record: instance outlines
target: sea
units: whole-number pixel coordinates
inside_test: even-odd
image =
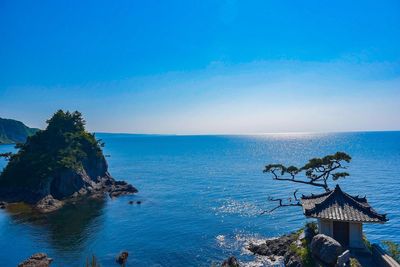
[[[129,251],[128,266],[219,266],[223,260],[232,255],[236,257],[246,266],[260,266],[260,259],[256,258],[246,249],[249,243],[279,236],[301,228],[307,221],[300,207],[290,207],[278,209],[272,213],[262,213],[273,208],[276,203],[268,202],[269,197],[290,197],[294,189],[299,189],[299,194],[319,193],[322,189],[281,181],[274,181],[270,174],[262,173],[266,164],[273,163],[302,166],[310,159],[341,151],[348,153],[353,158],[346,171],[350,173],[349,177],[329,184],[333,188],[338,181],[344,191],[353,195],[366,196],[372,207],[380,213],[387,213],[389,220],[386,224],[364,224],[365,235],[373,244],[386,240],[400,242],[400,132],[309,133],[250,135],[214,135],[186,136],[168,135],[96,134],[105,143],[104,152],[109,165],[109,171],[114,178],[130,182],[140,190],[138,194],[100,201],[90,200],[69,204],[55,213],[44,215],[32,214],[27,207],[20,206],[0,211],[0,266],[14,266],[36,252],[44,252],[54,259],[52,266],[85,266],[87,260],[95,256],[101,266],[116,266],[115,257],[122,251]],[[13,145],[1,145],[0,152],[15,151]],[[3,159],[0,163],[0,171],[6,163]]]

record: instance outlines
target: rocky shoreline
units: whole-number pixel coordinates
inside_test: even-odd
[[[316,223],[307,223],[304,228],[292,233],[275,238],[265,240],[260,243],[250,243],[246,248],[257,257],[266,257],[266,259],[249,264],[245,262],[240,262],[233,255],[221,263],[221,267],[228,267],[255,266],[259,267],[264,266],[278,266],[295,267],[318,266],[337,266],[338,262],[343,260],[345,253],[349,260],[357,261],[350,255],[349,251],[345,251],[341,244],[332,238],[323,234],[318,234]]]
[[[302,242],[298,234],[294,233],[294,234],[285,235],[275,239],[266,240],[265,243],[258,245],[254,244],[250,244],[248,249],[256,255],[267,256],[272,262],[279,261],[284,262],[286,267],[297,267],[302,266],[302,260],[298,254],[297,256],[295,249],[292,249],[293,246],[300,247],[302,246]]]
[[[317,235],[316,226],[313,224],[307,224],[304,228],[292,233],[275,238],[267,239],[260,243],[251,243],[245,248],[256,256],[267,257],[266,263],[262,263],[256,266],[280,266],[283,264],[287,267],[294,267],[311,266],[313,263],[313,259],[311,253],[311,244],[313,237]],[[222,263],[221,267],[234,267],[247,266],[246,264],[239,262],[233,255]]]
[[[108,175],[98,179],[98,182],[90,181],[90,183],[86,183],[78,190],[69,196],[59,199],[55,198],[51,193],[46,195],[38,200],[34,198],[28,199],[27,198],[19,199],[17,197],[21,192],[15,191],[0,192],[0,209],[4,209],[9,204],[19,202],[23,202],[32,206],[33,209],[41,213],[47,213],[55,211],[63,207],[65,203],[72,202],[76,202],[84,198],[103,198],[107,196],[111,198],[115,198],[123,195],[127,195],[137,193],[138,191],[134,186],[124,181],[117,181]]]

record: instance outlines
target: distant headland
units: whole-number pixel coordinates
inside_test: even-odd
[[[27,137],[31,136],[40,130],[36,128],[31,128],[27,126],[22,122],[16,120],[10,119],[0,118],[0,144],[22,143],[26,141]]]

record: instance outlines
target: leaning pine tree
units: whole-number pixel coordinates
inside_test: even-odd
[[[335,154],[329,155],[322,158],[316,158],[310,159],[308,163],[301,167],[291,166],[285,166],[281,164],[270,164],[266,166],[263,172],[266,173],[271,173],[273,180],[304,184],[320,188],[328,192],[330,191],[329,184],[329,179],[334,181],[349,176],[349,173],[341,171],[347,168],[345,164],[351,162],[351,157],[347,154],[343,152],[336,152]],[[271,212],[281,207],[296,206],[302,206],[297,196],[298,188],[293,193],[293,197],[286,198],[288,199],[269,197],[269,200],[278,203],[278,205],[271,209],[263,212],[264,213]]]

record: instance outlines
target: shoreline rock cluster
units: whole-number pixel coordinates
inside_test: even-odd
[[[291,248],[294,246],[301,246],[301,242],[298,234],[294,233],[294,234],[285,235],[275,239],[270,239],[265,241],[265,243],[258,245],[254,244],[250,244],[248,249],[252,252],[257,255],[268,256],[271,260],[275,261],[277,257],[282,257],[283,261],[287,267],[302,267],[302,260],[299,255],[297,255],[294,249]],[[300,241],[300,243],[296,241]]]
[[[6,200],[0,202],[0,209],[4,209],[8,203],[24,202],[31,205],[33,209],[41,213],[47,213],[55,211],[63,207],[65,203],[78,201],[83,198],[86,197],[97,199],[103,198],[108,195],[111,198],[115,198],[123,195],[127,195],[137,193],[138,191],[134,186],[124,181],[117,181],[109,175],[98,179],[98,182],[92,181],[89,183],[83,184],[83,186],[69,196],[59,199],[55,197],[50,193],[36,201],[36,198],[26,199],[28,198],[18,199],[19,192],[8,191],[7,194],[0,194],[0,199]]]
[[[250,243],[247,249],[257,256],[266,256],[270,262],[274,263],[281,262],[287,267],[296,267],[309,266],[313,260],[311,250],[311,244],[314,237],[317,236],[316,226],[312,224],[307,224],[305,228],[295,232],[275,238],[266,240],[259,244]],[[237,267],[242,266],[238,260],[233,255],[222,263],[221,267]]]

